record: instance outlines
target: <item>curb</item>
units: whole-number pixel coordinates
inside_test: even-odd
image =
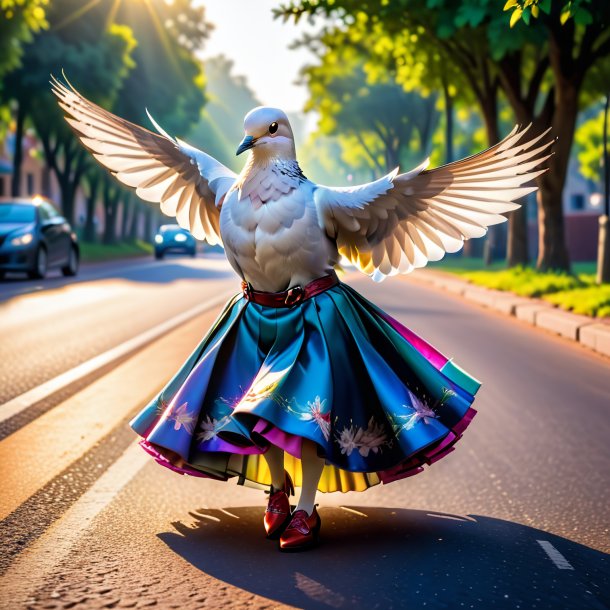
[[[510,292],[488,289],[457,278],[453,275],[429,269],[410,276],[415,280],[461,296],[465,299],[505,314],[513,316],[520,320],[586,346],[600,354],[610,357],[610,321],[604,321],[586,316],[574,314],[560,309],[544,300],[518,296]]]

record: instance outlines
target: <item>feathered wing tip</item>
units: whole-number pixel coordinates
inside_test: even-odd
[[[148,117],[152,124],[159,133],[177,145],[177,140],[168,134],[157,122],[152,116],[147,107],[145,110]]]
[[[197,239],[205,239],[211,244],[221,244],[219,225],[219,211],[214,203],[226,193],[234,177],[233,172],[208,155],[191,147],[187,150],[179,148],[177,141],[171,137],[150,117],[153,124],[160,133],[155,133],[119,117],[84,98],[69,82],[64,73],[65,84],[51,75],[51,88],[65,114],[65,119],[82,143],[100,164],[110,171],[120,182],[133,189],[140,198],[149,202],[159,203],[163,213],[176,218],[179,225],[189,230]]]
[[[533,181],[548,169],[540,166],[553,154],[548,150],[554,140],[548,138],[549,129],[534,137],[525,139],[532,126],[520,129],[517,125],[505,139],[488,149],[470,157],[430,170],[423,164],[409,172],[391,178],[392,187],[382,192],[372,189],[379,181],[351,189],[351,193],[343,189],[322,188],[314,194],[329,235],[336,239],[339,252],[353,262],[362,271],[377,281],[398,273],[406,273],[442,258],[446,252],[458,252],[466,239],[484,236],[489,226],[507,221],[505,214],[520,207],[516,200],[536,190]],[[363,193],[371,193],[374,197],[364,198]]]

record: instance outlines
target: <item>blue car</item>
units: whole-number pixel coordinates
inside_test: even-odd
[[[59,268],[64,276],[73,276],[77,274],[79,265],[79,247],[76,235],[67,221],[55,208],[49,199],[38,196],[31,198],[0,198],[0,279],[8,272],[24,272],[31,278],[42,279],[50,268]]]
[[[180,253],[184,253],[194,257],[196,256],[196,241],[190,232],[176,224],[168,224],[160,227],[154,238],[155,258],[162,259],[167,252]]]

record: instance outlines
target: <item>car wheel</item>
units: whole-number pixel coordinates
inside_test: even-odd
[[[48,261],[47,252],[45,248],[41,246],[38,249],[36,253],[35,262],[34,268],[28,272],[28,276],[32,279],[43,279],[46,275],[48,267]]]
[[[194,258],[198,255],[197,254],[196,250],[193,250],[190,254],[191,257]]]
[[[75,246],[71,245],[67,264],[61,268],[61,271],[64,276],[76,276],[78,272],[79,264],[79,259],[78,252]]]
[[[160,260],[163,259],[164,254],[161,252],[155,252],[155,258],[156,260]]]

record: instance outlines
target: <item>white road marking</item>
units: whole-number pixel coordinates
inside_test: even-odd
[[[240,517],[224,509],[220,508],[219,511],[227,515],[236,519],[240,519]]]
[[[445,519],[454,520],[462,522],[467,521],[473,521],[475,520],[471,519],[465,517],[452,515],[442,514],[427,513],[427,516],[436,518],[440,518]]]
[[[343,506],[339,506],[339,508],[345,511],[355,514],[359,516],[366,517],[368,518],[368,514],[367,516],[365,513]]]
[[[574,568],[568,561],[550,542],[543,540],[537,540],[538,544],[542,547],[545,552],[558,569],[574,570]]]
[[[20,554],[0,580],[0,607],[5,608],[25,607],[30,596],[45,584],[46,579],[68,554],[93,520],[135,476],[151,459],[135,440],[95,483],[40,538]]]
[[[226,301],[237,292],[234,288],[171,318],[131,339],[87,361],[0,405],[0,423],[19,413],[56,392],[66,387],[114,361],[134,351],[174,329],[194,317]]]
[[[220,522],[221,520],[217,517],[200,512],[198,512],[198,517],[206,518],[207,519],[216,522]]]

